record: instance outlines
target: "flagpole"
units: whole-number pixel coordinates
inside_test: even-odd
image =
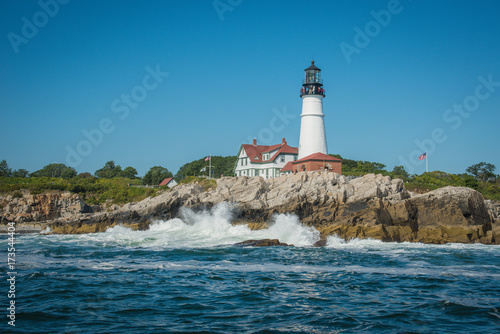
[[[209,179],[211,179],[211,154],[210,152],[209,159]]]
[[[428,158],[429,160],[428,156],[427,151],[426,154],[426,172],[428,172]]]

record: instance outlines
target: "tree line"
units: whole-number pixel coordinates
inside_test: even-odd
[[[88,172],[79,173],[73,168],[61,163],[54,163],[46,165],[41,169],[31,173],[27,169],[12,170],[5,159],[0,162],[0,177],[30,178],[37,177],[43,177],[69,179],[78,178],[91,178],[93,177],[103,179],[124,178],[134,180],[139,180],[145,185],[159,185],[164,179],[174,177],[178,183],[189,176],[208,176],[209,162],[205,161],[206,157],[197,160],[184,164],[175,175],[165,167],[161,166],[157,166],[151,167],[143,177],[139,177],[137,171],[134,167],[128,166],[124,168],[112,161],[106,162],[103,167],[97,170],[92,174]],[[229,176],[233,176],[233,168],[237,158],[233,156],[224,157],[220,156],[212,156],[210,161],[211,167],[211,176],[217,178],[223,175]]]
[[[106,162],[104,166],[92,174],[88,172],[78,174],[75,169],[60,163],[54,163],[45,166],[41,169],[31,173],[24,169],[12,170],[8,165],[6,160],[0,161],[0,177],[9,177],[22,179],[27,178],[58,178],[66,180],[88,180],[84,182],[74,182],[70,185],[64,186],[66,190],[77,192],[85,185],[84,189],[90,189],[97,184],[96,180],[107,180],[120,179],[129,180],[121,182],[148,185],[159,185],[164,179],[173,177],[178,182],[190,178],[209,175],[215,178],[234,175],[233,169],[237,160],[237,156],[212,156],[210,162],[203,158],[184,164],[175,175],[164,166],[152,166],[143,177],[139,177],[136,168],[129,166],[123,168],[112,161]],[[500,176],[495,173],[497,167],[490,163],[481,162],[468,167],[464,173],[456,175],[438,171],[416,175],[410,175],[403,166],[396,166],[389,172],[383,163],[343,158],[339,155],[331,155],[343,160],[342,167],[343,174],[347,176],[360,176],[370,173],[387,175],[393,178],[399,178],[404,180],[408,189],[414,191],[423,192],[445,186],[465,186],[478,190],[489,198],[500,200]],[[56,188],[58,183],[51,181]],[[209,173],[209,164],[212,168]]]

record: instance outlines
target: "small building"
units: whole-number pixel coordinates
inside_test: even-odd
[[[170,189],[177,185],[177,182],[171,177],[172,178],[167,178],[162,181],[159,185],[160,186],[165,186],[165,185],[169,187]]]
[[[234,170],[235,172],[235,176],[247,176],[251,177],[256,176],[260,176],[266,179],[280,176],[282,168],[288,163],[297,160],[298,154],[298,148],[289,146],[284,137],[281,144],[266,146],[268,145],[257,145],[257,140],[253,139],[253,144],[243,144],[240,148]]]
[[[342,175],[342,160],[338,158],[325,154],[317,152],[307,156],[301,159],[287,163],[282,170],[282,174],[287,174],[304,171],[315,171],[334,172]]]

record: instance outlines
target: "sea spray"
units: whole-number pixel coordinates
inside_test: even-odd
[[[301,224],[297,216],[288,214],[278,214],[274,216],[269,228],[264,230],[254,231],[254,236],[258,239],[262,239],[266,238],[273,239],[278,239],[282,242],[298,246],[311,246],[320,240],[320,232],[312,227],[308,227]]]
[[[210,210],[198,211],[187,208],[182,208],[179,217],[165,221],[161,220],[154,221],[146,231],[136,231],[120,226],[109,228],[106,232],[86,235],[92,239],[96,239],[108,245],[127,246],[135,247],[180,248],[212,247],[226,245],[231,245],[235,243],[252,239],[278,239],[282,242],[297,246],[313,246],[320,238],[320,233],[312,227],[308,227],[301,224],[297,216],[288,214],[278,214],[273,217],[267,229],[253,231],[246,225],[232,225],[231,221],[234,208],[232,203],[219,203]]]
[[[357,238],[351,239],[346,241],[346,240],[341,238],[336,235],[332,235],[327,237],[326,247],[333,248],[362,248],[374,246],[377,246],[383,243],[382,241],[368,238],[369,239],[361,239]]]

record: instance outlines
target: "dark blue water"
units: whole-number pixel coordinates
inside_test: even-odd
[[[135,232],[119,227],[100,234],[62,236],[50,235],[17,236],[16,318],[15,329],[7,324],[8,283],[4,280],[1,286],[3,311],[0,332],[35,333],[500,333],[500,247],[480,245],[434,245],[383,243],[375,241],[353,241],[345,244],[333,237],[326,248],[296,247],[242,248],[218,244],[225,238],[231,242],[265,233],[299,243],[316,237],[315,233],[298,225],[294,217],[284,216],[275,231],[260,232],[224,225],[228,222],[215,214],[188,225],[179,220],[158,223],[151,231]],[[8,246],[4,234],[0,246],[5,254]],[[2,265],[2,277],[6,277],[6,265]]]

